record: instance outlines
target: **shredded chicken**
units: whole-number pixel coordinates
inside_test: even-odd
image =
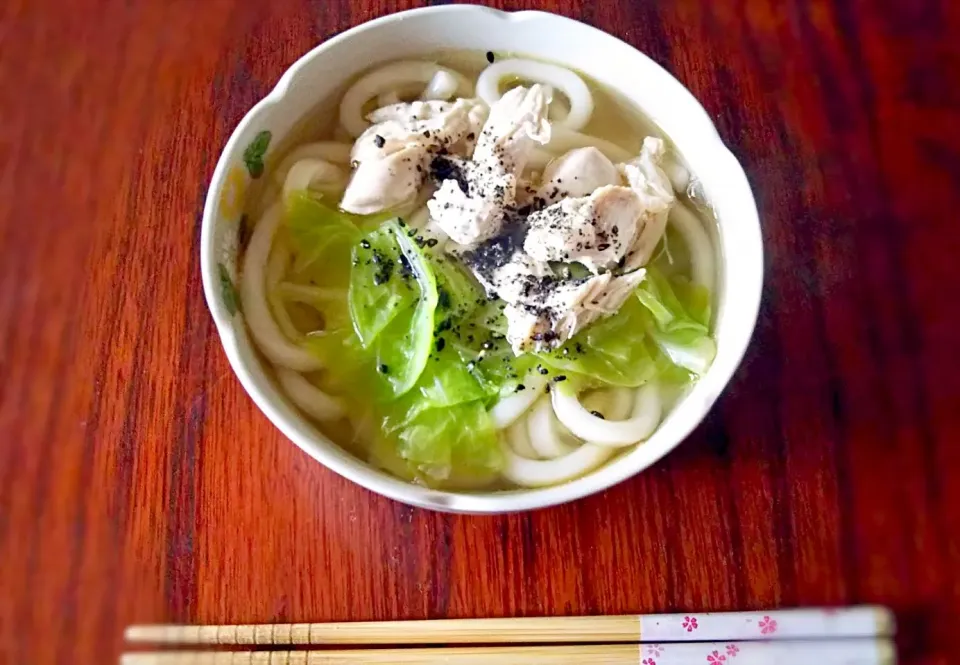
[[[626,299],[645,278],[646,270],[641,269],[618,276],[608,273],[591,277],[582,283],[566,282],[557,288],[548,300],[548,311],[552,310],[555,316],[551,321],[551,330],[562,340],[568,339],[598,318],[616,313]],[[517,344],[512,343],[516,347],[531,340],[522,340]]]
[[[579,262],[596,274],[619,264],[629,270],[646,264],[664,231],[669,210],[674,201],[671,184],[659,164],[664,152],[663,141],[648,136],[639,155],[635,160],[620,166],[631,187],[605,185],[593,190],[589,196],[566,198],[528,217],[529,230],[524,245],[525,251],[539,261]]]
[[[636,233],[636,225],[645,210],[639,195],[628,187],[606,185],[595,190],[590,196],[563,199],[559,202],[529,216],[527,220],[529,230],[524,241],[524,250],[537,261],[579,262],[594,273],[614,267],[631,246]]]
[[[367,117],[373,124],[355,142],[351,155],[355,169],[340,204],[342,209],[357,214],[371,214],[397,207],[412,201],[423,184],[431,153],[454,145],[464,140],[471,130],[471,114],[477,102],[460,99],[453,103],[434,101],[395,104],[375,110]]]
[[[493,259],[498,265],[492,266],[486,265],[494,251],[482,257],[482,250],[475,253],[466,253],[463,257],[488,293],[495,295],[507,303],[504,312],[508,324],[507,338],[516,353],[551,348],[560,344],[600,317],[615,313],[646,275],[643,269],[617,276],[609,272],[584,279],[558,278],[547,264],[536,260],[523,251],[514,250],[507,261]]]
[[[662,140],[654,137],[645,137],[640,156],[618,167],[642,203],[644,211],[637,223],[636,235],[626,256],[625,268],[630,269],[645,265],[649,260],[666,227],[669,211],[675,200],[672,186],[668,177],[661,166],[665,152],[665,145]]]
[[[599,318],[616,313],[645,277],[645,270],[641,269],[621,276],[614,276],[610,273],[594,276],[586,280],[561,282],[548,297],[544,306],[539,307],[523,304],[508,304],[504,311],[508,325],[506,337],[516,353],[549,349],[571,338],[578,332]]]
[[[505,210],[514,204],[518,177],[536,143],[543,144],[549,140],[550,128],[547,119],[547,100],[542,86],[534,85],[529,89],[521,87],[510,90],[490,108],[489,115],[478,138],[470,161],[460,162],[446,160],[434,171],[442,181],[439,189],[428,203],[431,216],[452,239],[462,245],[472,245],[497,235],[501,230]]]
[[[662,140],[648,136],[637,159],[616,166],[595,147],[574,149],[549,163],[538,186],[525,181],[518,196],[518,181],[536,145],[549,142],[548,91],[540,85],[512,89],[489,108],[476,100],[430,101],[390,104],[367,116],[372,125],[356,140],[351,154],[354,171],[340,206],[349,212],[368,214],[395,208],[431,194],[424,182],[428,175],[440,185],[427,204],[431,222],[461,246],[456,250],[487,291],[506,302],[507,338],[516,353],[556,347],[599,318],[615,313],[646,275],[643,269],[663,233],[675,194],[661,164],[666,149]],[[571,278],[569,268],[553,269],[553,262],[579,263],[595,274],[586,278]]]

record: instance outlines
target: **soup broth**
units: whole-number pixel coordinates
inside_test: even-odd
[[[503,489],[552,485],[584,475],[649,438],[664,415],[709,366],[715,353],[710,314],[716,280],[715,221],[695,181],[667,139],[639,108],[580,73],[512,55],[456,51],[375,66],[318,105],[268,157],[266,171],[249,190],[245,212],[254,228],[241,260],[241,303],[251,335],[287,397],[327,436],[359,458],[411,482],[452,490]],[[585,192],[580,180],[599,183]],[[594,241],[580,241],[585,228]]]

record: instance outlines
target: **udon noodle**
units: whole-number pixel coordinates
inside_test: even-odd
[[[624,174],[659,132],[637,109],[569,68],[522,58],[496,59],[489,65],[481,54],[444,54],[438,57],[387,63],[362,74],[335,100],[325,100],[327,126],[297,140],[269,169],[247,211],[260,214],[241,260],[240,294],[244,318],[259,351],[274,369],[277,382],[290,401],[344,447],[409,480],[452,489],[548,486],[577,478],[650,437],[674,402],[709,366],[715,350],[709,334],[710,304],[717,273],[709,205],[688,195],[696,180],[668,146],[658,167],[672,190],[653,254],[637,267],[638,299],[628,298],[640,328],[625,328],[612,339],[622,349],[605,354],[598,328],[626,315],[620,304],[564,337],[557,319],[546,321],[555,327],[517,341],[517,321],[508,318],[513,304],[488,296],[480,307],[500,306],[502,312],[483,346],[470,347],[474,336],[439,326],[430,342],[430,359],[439,365],[445,340],[457,347],[470,373],[489,354],[500,353],[513,372],[491,389],[489,375],[480,382],[488,392],[474,401],[450,402],[451,408],[474,404],[468,413],[496,433],[496,450],[486,451],[480,467],[457,468],[457,452],[443,451],[445,463],[426,459],[416,436],[403,429],[425,412],[420,406],[408,412],[404,424],[391,430],[388,404],[414,403],[434,388],[422,379],[387,399],[350,393],[355,376],[342,376],[346,362],[316,350],[332,337],[336,315],[357,290],[353,276],[328,280],[326,259],[317,259],[337,238],[332,226],[314,234],[291,216],[290,201],[305,194],[324,205],[342,232],[344,222],[357,228],[352,271],[360,270],[358,256],[388,228],[394,229],[398,245],[394,270],[420,285],[413,300],[402,289],[391,298],[408,298],[411,318],[421,315],[428,297],[423,285],[435,281],[408,252],[423,252],[428,261],[464,262],[490,293],[484,274],[464,257],[476,256],[487,240],[464,244],[436,212],[443,177],[426,177],[413,195],[370,216],[348,214],[336,205],[358,176],[360,146],[370,134],[372,110],[404,107],[447,112],[458,104],[467,104],[487,132],[508,91],[521,84],[544,95],[549,138],[529,148],[515,177],[532,192],[558,160],[578,149],[593,148]],[[581,264],[550,265],[550,283],[582,285],[593,279],[613,281],[627,272],[623,255],[617,266],[585,273]],[[416,169],[461,149],[455,165],[469,161],[477,131],[430,154]],[[395,385],[410,377],[390,375],[383,349],[376,354],[377,380]],[[532,204],[505,207],[507,217],[519,210],[549,210],[552,203],[534,198]],[[459,437],[447,430],[430,440],[431,452]],[[618,178],[615,188],[626,197],[632,190]],[[432,305],[438,313],[447,292],[441,284],[438,302]],[[600,353],[606,364],[593,363],[591,353]],[[386,140],[378,135],[373,142],[381,149]],[[469,431],[476,419],[457,426]]]

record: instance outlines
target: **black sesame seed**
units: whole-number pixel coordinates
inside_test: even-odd
[[[553,381],[556,382],[561,382],[566,380],[568,378],[564,375],[560,375],[553,377]]]
[[[517,392],[525,390],[525,388],[526,388],[524,384],[518,384],[516,388],[516,390]]]
[[[431,248],[434,247],[438,244],[438,240],[435,238],[431,238],[426,241],[426,245]]]
[[[482,348],[485,350],[491,350],[494,346],[492,342],[488,340],[484,342],[483,341]]]
[[[365,249],[369,249],[371,246],[369,242],[366,239],[362,239],[360,243],[361,247]]]
[[[591,414],[596,417],[600,419],[605,419],[605,417],[601,412],[594,410],[595,411],[591,411]]]
[[[442,351],[445,347],[445,340],[443,337],[439,337],[436,342],[436,351],[438,352]]]
[[[488,62],[492,64],[495,60],[495,56],[493,52],[491,51],[487,51],[486,54],[486,58]]]
[[[378,366],[378,370],[380,373],[385,375],[389,373],[389,367],[385,364],[381,364]]]
[[[385,138],[379,135],[376,135],[374,139],[374,144],[375,144],[377,148],[383,148],[385,144]]]
[[[548,373],[548,369],[543,367],[539,367],[538,370],[541,375],[547,375]]]

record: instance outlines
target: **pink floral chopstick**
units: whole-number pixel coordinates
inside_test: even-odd
[[[811,641],[737,642],[712,642],[654,643],[641,645],[640,665],[887,665],[891,665],[896,662],[895,650],[890,639],[850,639]]]
[[[830,609],[826,608],[813,608],[750,612],[694,613],[650,615],[639,615],[641,642],[685,642],[802,639],[824,639],[846,637],[868,637],[892,635],[894,631],[894,619],[889,610],[879,607],[864,606],[858,607]]]

